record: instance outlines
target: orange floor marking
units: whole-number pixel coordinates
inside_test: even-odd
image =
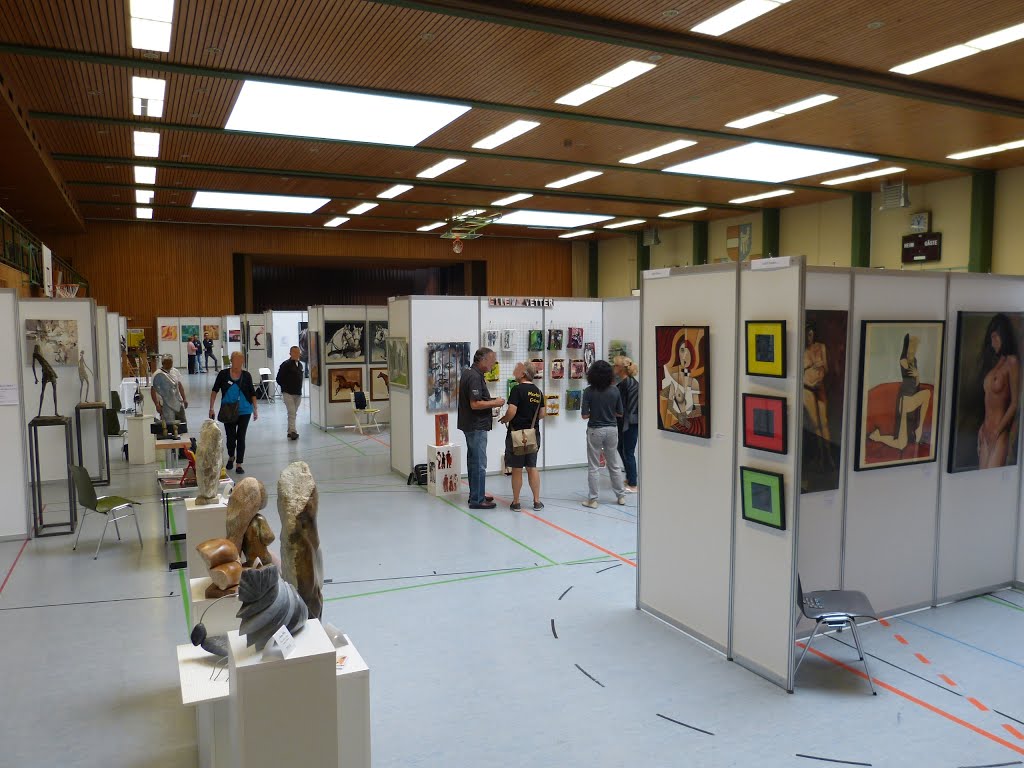
[[[879,618],[878,621],[881,625],[885,627],[889,627],[891,625],[890,624],[887,620]]]
[[[920,706],[925,709],[965,728],[975,733],[991,740],[1017,753],[1024,755],[1024,747],[1019,746],[981,728],[880,680],[876,677],[872,677],[875,686],[882,688]],[[868,679],[866,674],[822,652],[812,646],[808,651],[863,679]],[[799,647],[803,648],[804,643],[796,643]]]
[[[931,664],[930,660],[921,653],[915,653],[915,657],[920,661],[925,664]]]
[[[983,712],[988,711],[987,707],[975,698],[971,697],[967,697],[967,700],[978,709]]]
[[[1013,726],[1009,724],[1003,724],[1002,727],[1014,736],[1019,739],[1024,740],[1024,735],[1017,729]]]
[[[957,687],[957,685],[951,678],[944,674],[940,674],[939,677],[945,682],[949,685],[953,687]]]
[[[567,535],[631,566],[637,567],[635,562],[624,557],[589,540],[555,524],[524,509],[522,513],[559,531]]]
[[[909,645],[908,641],[901,635],[899,634],[895,634],[894,636],[897,641],[904,645]]]

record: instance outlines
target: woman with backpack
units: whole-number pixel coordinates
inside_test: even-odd
[[[210,398],[209,415],[211,419],[216,418],[224,424],[226,433],[228,458],[226,469],[236,468],[236,474],[244,474],[243,463],[246,445],[246,434],[250,419],[258,421],[257,397],[251,374],[243,368],[243,354],[236,351],[231,355],[229,368],[222,369],[218,374],[213,386]],[[221,396],[221,405],[218,413],[213,409],[218,392]]]

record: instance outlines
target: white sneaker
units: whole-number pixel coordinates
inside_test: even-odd
[[[583,506],[591,509],[595,509],[599,506],[597,500],[589,500],[582,502]]]
[[[627,493],[634,494],[638,493],[638,487],[634,486],[625,486],[625,492]]]
[[[626,498],[623,494],[623,496],[619,496],[617,499],[617,504],[620,505],[625,505],[626,503]]]

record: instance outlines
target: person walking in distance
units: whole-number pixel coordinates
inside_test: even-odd
[[[288,428],[287,435],[288,439],[296,440],[299,436],[296,430],[296,415],[302,399],[304,376],[303,368],[300,358],[301,353],[299,346],[292,346],[289,351],[289,358],[280,365],[276,377],[276,382],[280,386],[288,415]]]
[[[533,383],[538,370],[531,364],[518,363],[515,367],[513,376],[518,385],[509,392],[508,407],[499,421],[508,426],[505,444],[505,464],[511,471],[511,481],[513,497],[510,507],[512,511],[521,511],[520,494],[523,482],[523,469],[525,468],[534,500],[533,509],[537,512],[545,507],[540,500],[540,475],[537,466],[538,452],[516,456],[513,450],[512,430],[536,428],[538,450],[540,446],[540,421],[545,415],[543,392]]]
[[[212,370],[217,370],[218,366],[218,362],[213,350],[213,341],[210,337],[209,333],[204,333],[204,337],[202,342],[203,352],[203,364],[209,371],[210,367],[207,363],[207,360],[213,360],[213,365]]]
[[[197,373],[197,365],[196,352],[192,337],[189,337],[186,341],[187,363],[187,369],[189,374],[193,374]]]
[[[588,421],[587,432],[588,476],[588,500],[583,502],[583,506],[593,509],[598,507],[598,488],[600,472],[600,457],[603,452],[618,505],[625,505],[622,463],[618,453],[618,437],[617,420],[624,414],[620,390],[615,386],[612,367],[607,361],[597,360],[587,371],[588,386],[582,394],[581,417]]]
[[[237,404],[237,412],[222,420],[225,426],[228,457],[226,469],[236,468],[236,474],[244,474],[242,465],[246,447],[246,433],[250,420],[258,420],[257,398],[251,375],[243,366],[244,358],[241,352],[236,351],[231,355],[229,368],[222,369],[218,374],[211,391],[209,413],[211,419],[216,418],[214,407],[217,394],[221,393],[221,407]]]
[[[487,433],[492,429],[491,409],[505,405],[504,397],[491,398],[483,375],[494,366],[496,355],[492,349],[483,346],[475,352],[472,365],[464,371],[459,383],[457,428],[464,432],[467,446],[467,464],[470,489],[469,498],[469,509],[492,509],[496,507],[492,497],[485,494]]]

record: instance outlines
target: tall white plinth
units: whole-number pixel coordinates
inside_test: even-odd
[[[443,496],[455,494],[460,492],[460,476],[462,464],[461,455],[461,445],[438,445],[428,444],[427,449],[428,471],[428,482],[427,487],[428,493],[437,496]]]
[[[229,633],[231,754],[234,768],[277,768],[298,764],[305,768],[339,768],[338,691],[336,676],[336,650],[318,620],[312,619],[294,636],[296,648],[288,660],[277,657],[265,659],[264,652],[246,646],[246,638],[235,632]]]
[[[152,416],[128,416],[127,421],[129,464],[149,464],[155,462],[156,458],[155,451],[155,437],[151,434],[150,427],[152,423]]]
[[[337,669],[339,768],[371,768],[370,680],[370,669],[347,635],[348,645],[336,650],[337,657],[345,657],[345,663]]]
[[[221,501],[215,504],[197,505],[195,498],[185,499],[186,515],[186,542],[188,578],[193,579],[208,576],[208,571],[204,562],[196,549],[196,545],[213,538],[224,538],[226,534],[226,521],[227,501],[221,497]]]
[[[183,705],[195,707],[199,768],[228,768],[230,761],[229,716],[230,714],[228,673],[224,664],[217,666],[218,659],[199,647],[186,644],[177,646],[179,673]]]
[[[156,407],[152,399],[152,386],[142,386],[139,388],[143,398],[143,415],[151,417],[157,416]]]

